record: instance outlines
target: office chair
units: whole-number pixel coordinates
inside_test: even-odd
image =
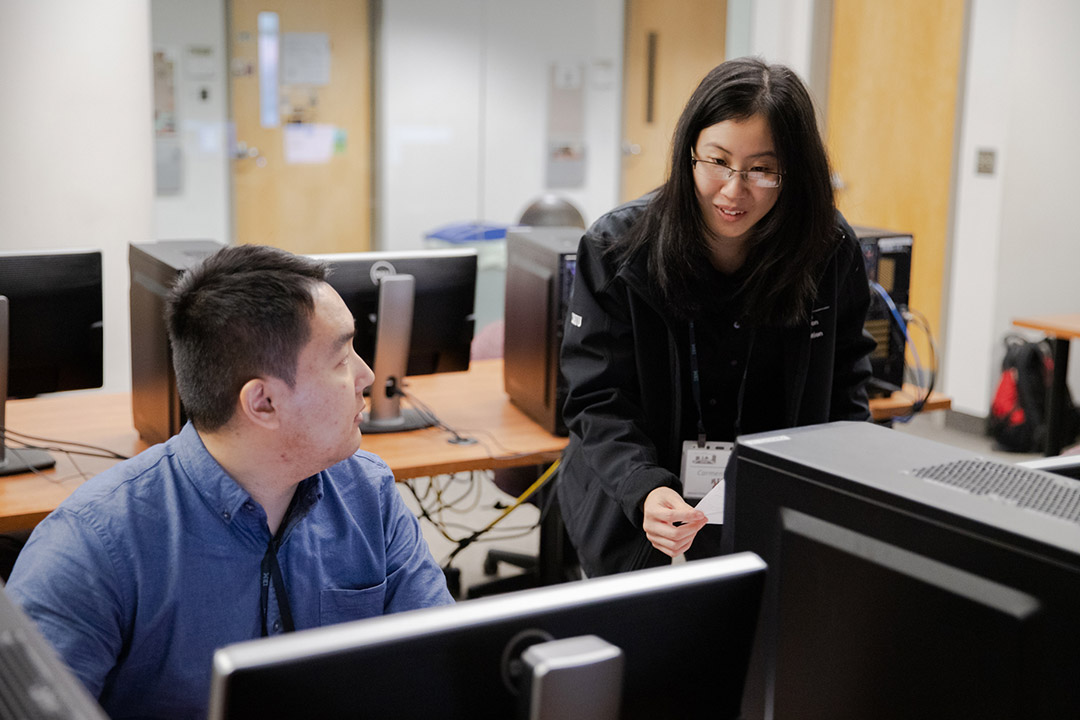
[[[0,534],[0,581],[6,583],[9,577],[19,553],[29,538],[31,530],[20,530]]]
[[[525,467],[507,468],[496,472],[493,479],[494,484],[502,491],[513,496],[518,496],[534,482],[538,479],[543,470],[543,466],[523,466]],[[499,563],[504,563],[515,566],[524,570],[528,573],[535,573],[539,565],[539,556],[506,550],[490,549],[487,554],[483,566],[484,573],[489,576],[497,573]],[[529,502],[535,505],[539,505],[538,501],[530,498]]]
[[[554,484],[557,480],[557,473],[527,501],[540,507],[539,552],[535,555],[496,549],[489,550],[483,565],[484,574],[493,575],[501,562],[524,569],[522,573],[473,585],[468,588],[466,595],[468,599],[563,582],[581,577],[576,554],[569,541],[558,505]],[[545,465],[498,469],[495,473],[494,484],[506,493],[519,497],[548,469]]]
[[[585,228],[586,224],[581,213],[574,204],[565,199],[553,194],[545,194],[531,203],[523,212],[519,220],[519,225],[526,226],[564,226]]]

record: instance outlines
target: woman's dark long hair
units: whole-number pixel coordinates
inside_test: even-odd
[[[671,309],[684,318],[695,314],[709,263],[708,230],[697,201],[691,155],[701,131],[722,121],[762,115],[770,128],[783,179],[775,206],[750,230],[742,291],[747,319],[756,324],[790,325],[807,318],[816,290],[817,276],[839,239],[836,210],[826,152],[817,127],[813,104],[805,86],[787,66],[769,65],[754,57],[724,62],[706,75],[688,102],[678,122],[673,139],[670,176],[653,197],[646,212],[626,241],[611,249],[626,259],[644,246],[648,251],[650,274]]]

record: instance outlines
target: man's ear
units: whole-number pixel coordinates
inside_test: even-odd
[[[277,387],[273,380],[264,378],[253,378],[245,383],[242,387],[238,398],[239,410],[250,422],[268,429],[277,429],[279,422],[279,416],[275,399]]]

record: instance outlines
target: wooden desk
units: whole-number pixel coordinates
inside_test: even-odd
[[[406,388],[435,412],[442,421],[464,435],[478,439],[473,445],[456,445],[449,442],[450,434],[436,427],[404,433],[364,434],[362,448],[379,455],[388,463],[399,480],[461,471],[546,463],[558,458],[568,439],[550,435],[511,404],[503,389],[501,359],[472,362],[470,371],[408,378]],[[133,428],[130,394],[80,393],[11,401],[7,405],[7,424],[14,431],[94,445],[131,456],[147,447]],[[57,467],[43,472],[0,477],[0,532],[32,528],[82,483],[85,477],[101,472],[116,461],[76,456],[73,463],[66,455],[53,452]]]
[[[1054,365],[1053,378],[1048,400],[1047,421],[1047,435],[1045,455],[1055,456],[1060,454],[1066,442],[1072,439],[1065,437],[1065,416],[1070,400],[1067,387],[1067,377],[1070,343],[1072,339],[1080,338],[1080,314],[1058,314],[1014,319],[1012,325],[1038,330],[1044,333],[1051,339]]]
[[[903,392],[899,392],[887,397],[871,398],[869,402],[872,418],[876,422],[883,422],[909,413],[913,406],[914,399],[921,397],[923,390],[912,385],[906,384]],[[930,396],[922,408],[923,411],[951,409],[951,398],[936,392],[931,392]]]
[[[406,389],[433,410],[445,424],[478,441],[470,446],[449,443],[450,434],[436,427],[404,433],[364,434],[361,447],[382,457],[400,480],[462,471],[541,464],[557,460],[568,439],[551,435],[511,404],[503,388],[501,360],[474,361],[469,371],[407,378]],[[79,393],[8,402],[7,423],[15,431],[98,446],[129,456],[147,448],[133,428],[130,394]],[[74,462],[61,453],[53,453],[58,466],[44,472],[0,477],[0,532],[32,528],[89,476],[108,468],[114,461],[76,456]],[[873,418],[878,421],[908,413],[912,400],[898,395],[890,398],[877,398],[870,401]],[[925,409],[949,408],[949,399],[935,393]],[[914,398],[917,391],[912,388],[908,394]]]

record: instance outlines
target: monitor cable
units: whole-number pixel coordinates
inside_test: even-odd
[[[388,397],[400,396],[407,400],[419,413],[433,425],[453,435],[448,441],[453,444],[477,444],[477,439],[463,435],[440,419],[430,408],[415,396],[404,389],[404,384],[392,379],[387,386],[386,392]]]
[[[7,452],[18,459],[22,450],[35,450],[64,455],[75,470],[74,474],[59,476],[51,472],[45,472],[27,462],[28,471],[53,484],[61,485],[74,478],[81,478],[84,482],[94,475],[81,468],[75,458],[79,456],[119,461],[128,459],[128,457],[106,448],[70,441],[45,438],[18,432],[5,427],[0,427],[0,441],[5,444]]]
[[[469,445],[478,443],[483,446],[492,458],[496,456],[489,444],[471,435],[482,435],[487,437],[493,445],[497,447],[500,459],[509,460],[534,456],[534,452],[519,452],[511,449],[502,444],[494,434],[487,430],[479,429],[468,429],[458,430],[448,425],[443,421],[425,404],[414,395],[404,389],[404,383],[395,382],[388,387],[388,393],[392,395],[399,395],[408,401],[413,407],[420,414],[434,426],[452,435],[447,441],[453,444]]]
[[[495,518],[484,527],[475,531],[469,536],[458,541],[458,545],[449,555],[446,562],[448,568],[455,557],[463,550],[493,528],[514,510],[525,502],[552,478],[560,464],[560,460],[555,460],[539,478],[533,483]]]
[[[5,441],[9,440],[29,449],[38,449],[50,452],[55,452],[118,460],[127,460],[129,457],[106,448],[70,441],[41,437],[23,433],[4,427],[0,427],[0,433]],[[77,450],[66,447],[57,447],[60,445],[69,446],[73,448],[82,448],[82,450]],[[36,445],[31,443],[48,443],[51,445]]]
[[[910,368],[905,360],[905,370],[910,369],[914,376],[914,385],[922,391],[912,399],[912,408],[908,414],[892,418],[896,422],[908,422],[917,414],[922,411],[930,397],[936,381],[937,367],[937,355],[936,346],[928,323],[923,315],[907,307],[902,313],[887,291],[878,282],[870,281],[870,288],[879,295],[889,310],[892,321],[905,339],[906,347],[910,349],[914,360],[914,368]],[[919,327],[924,333],[930,349],[930,367],[924,370],[922,362],[908,329],[909,321]],[[878,385],[894,392],[904,392],[903,387],[897,387],[876,379]],[[926,381],[925,388],[922,384]]]

